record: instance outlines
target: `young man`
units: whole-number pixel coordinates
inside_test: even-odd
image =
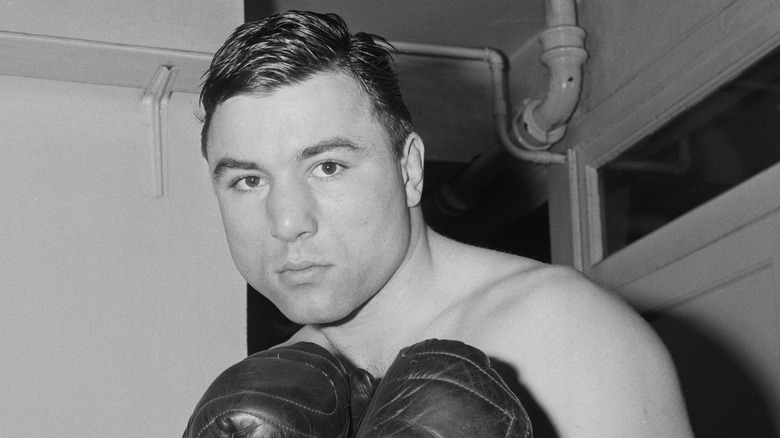
[[[683,437],[691,436],[672,361],[664,347],[647,324],[626,305],[572,270],[462,244],[438,235],[426,226],[421,210],[424,148],[422,140],[412,129],[409,113],[401,98],[390,54],[372,35],[350,35],[340,18],[292,11],[240,27],[216,54],[200,95],[205,111],[202,145],[212,176],[234,262],[247,281],[276,305],[290,320],[305,325],[287,344],[304,341],[321,345],[347,363],[382,377],[401,349],[429,338],[460,340],[485,352],[530,412],[536,435],[541,437],[547,421],[558,437]]]

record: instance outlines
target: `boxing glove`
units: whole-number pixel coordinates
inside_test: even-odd
[[[351,412],[350,377],[338,359],[325,349],[313,343],[299,343],[288,346],[275,348],[254,354],[227,369],[210,386],[194,410],[184,434],[184,438],[212,438],[234,437],[257,438],[310,438],[314,437],[331,438],[348,437],[351,433],[351,415],[360,416],[362,412]],[[357,401],[365,406],[371,390],[358,388],[359,394]],[[357,383],[371,381],[370,377],[357,373],[354,378]]]
[[[497,373],[491,367],[488,357],[481,351],[462,342],[430,339],[402,349],[377,387],[356,433],[356,438],[420,437],[475,438],[506,437],[532,437],[531,422],[520,402]]]

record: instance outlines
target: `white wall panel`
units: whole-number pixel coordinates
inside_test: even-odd
[[[28,435],[70,437],[124,437],[179,436],[194,405],[216,374],[245,355],[245,285],[231,262],[205,163],[199,152],[199,125],[195,119],[196,95],[173,94],[170,111],[169,190],[166,197],[152,198],[152,150],[147,141],[140,101],[142,90],[0,76],[0,133],[0,296],[0,394],[0,423],[6,436]]]
[[[0,30],[45,35],[146,46],[199,51],[215,51],[232,30],[243,21],[243,2],[238,0],[221,1],[205,0],[128,1],[118,0],[65,0],[61,1],[39,0],[5,0],[0,3]]]

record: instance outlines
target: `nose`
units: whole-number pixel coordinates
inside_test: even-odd
[[[280,241],[291,242],[313,236],[317,233],[318,225],[315,215],[316,211],[315,201],[311,195],[308,184],[301,182],[277,182],[271,187],[266,200],[266,207],[270,221],[270,231],[272,236]]]

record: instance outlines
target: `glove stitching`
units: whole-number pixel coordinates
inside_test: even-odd
[[[242,391],[237,391],[214,398],[205,403],[200,409],[201,410],[211,404],[225,398],[229,398],[239,394],[260,394],[270,398],[276,399],[303,409],[307,411],[325,416],[333,416],[338,410],[338,403],[334,409],[328,412],[314,409],[284,397],[268,394],[262,391],[250,390],[244,390]]]
[[[481,366],[468,358],[457,354],[446,352],[420,352],[419,355],[442,355],[456,358],[472,364],[481,372],[489,378],[513,399],[514,399],[521,408],[527,419],[527,414],[522,406],[516,394],[515,394],[505,387],[505,383],[496,379]],[[511,418],[513,423],[517,418],[517,417],[511,414],[510,411],[503,409],[480,394],[472,390],[473,393],[489,402],[491,404],[500,410],[507,416]],[[526,423],[525,437],[527,437],[532,429],[527,425],[531,424],[527,420]],[[509,436],[509,428],[506,435]]]
[[[523,438],[528,438],[532,432],[532,428],[529,420],[524,423],[525,425],[524,431]],[[512,417],[512,420],[507,428],[505,436],[505,438],[508,438],[512,436],[512,428],[517,419],[516,417]]]
[[[325,377],[336,395],[337,402],[341,402],[338,396],[338,392],[331,376],[329,375],[319,368],[307,362],[301,362],[299,361],[280,357],[278,354],[277,357],[263,357],[253,358],[253,360],[262,359],[282,360],[288,362],[292,362],[296,364],[302,364],[314,370]],[[288,402],[290,403],[316,413],[324,415],[332,415],[336,413],[338,409],[339,403],[334,406],[333,410],[329,412],[319,411],[315,410],[291,401]],[[328,361],[325,364],[335,369],[336,373],[340,374],[344,373],[340,369],[330,362],[327,358],[322,358]]]
[[[475,395],[495,408],[503,414],[510,421],[504,438],[511,436],[511,432],[512,426],[518,418],[515,414],[514,416],[511,411],[501,407],[472,388],[466,386],[456,381],[439,378],[427,377],[404,377],[406,378],[389,380],[388,382],[401,383],[411,381],[421,381],[428,382],[435,381],[450,384],[461,388]],[[525,429],[524,437],[528,437],[529,429],[527,426]],[[399,421],[396,417],[395,421]],[[402,421],[403,423],[407,423],[406,421]]]
[[[395,417],[394,421],[398,421],[406,425],[410,429],[420,432],[426,433],[426,436],[433,438],[446,438],[434,430],[430,430],[429,428],[422,427],[414,423],[410,420],[400,420]],[[379,426],[386,422],[381,422],[373,427],[372,430],[376,430],[378,426]]]
[[[456,358],[462,360],[471,364],[475,366],[481,373],[485,375],[491,380],[507,394],[516,399],[517,396],[506,388],[504,382],[500,381],[496,379],[481,366],[472,360],[466,357],[451,353],[445,352],[421,352],[417,355],[442,355]]]
[[[508,412],[510,411],[503,408],[481,394],[475,390],[455,381],[440,378],[426,377],[406,377],[402,379],[392,380],[393,383],[409,381],[411,380],[418,381],[428,381],[426,382],[434,381],[446,383],[459,387],[473,394],[482,399],[500,411],[506,416],[510,418],[516,418]]]
[[[229,409],[218,414],[199,431],[196,438],[200,438],[201,434],[204,432],[219,419],[219,418],[228,413],[234,413],[232,412],[247,414],[262,420],[280,428],[291,432],[299,434],[303,436],[313,438],[317,438],[317,436],[309,434],[282,424],[271,419],[238,409]]]
[[[518,402],[517,396],[506,388],[503,383],[497,380],[480,365],[467,357],[452,353],[446,352],[417,352],[416,355],[423,356],[433,356],[438,355],[452,357],[466,362],[477,368],[480,372],[486,376],[503,391]],[[503,408],[481,394],[472,388],[467,387],[458,382],[437,378],[430,378],[408,377],[403,380],[409,380],[438,381],[458,386],[477,396],[496,408],[507,417],[514,421],[516,417],[512,415],[511,411]],[[401,380],[394,380],[394,382],[400,382]],[[406,357],[410,360],[410,355]]]
[[[278,400],[287,405],[294,406],[306,412],[331,418],[338,414],[343,403],[341,395],[337,387],[337,379],[345,373],[339,362],[333,363],[333,359],[317,352],[300,351],[294,348],[290,348],[291,354],[303,356],[294,359],[285,357],[279,352],[269,350],[263,355],[250,356],[246,360],[252,362],[265,359],[278,360],[283,360],[287,362],[292,362],[297,365],[304,365],[314,370],[323,378],[327,379],[336,401],[331,411],[318,410],[287,398],[270,394],[259,390],[245,390],[232,392],[210,399],[197,409],[199,414],[209,406],[222,400],[243,394],[258,394],[270,399]],[[307,437],[316,438],[316,436],[306,433],[245,409],[239,409],[233,408],[222,412],[204,426],[197,434],[198,438],[223,415],[232,412],[244,413],[278,428]],[[309,363],[318,362],[318,358],[322,363]],[[194,418],[198,414],[192,414]],[[316,359],[311,358],[316,355]]]
[[[201,409],[224,398],[230,397],[237,394],[242,394],[253,393],[262,394],[275,399],[283,401],[301,408],[307,411],[326,416],[331,416],[336,414],[339,408],[339,403],[337,403],[332,410],[328,412],[320,410],[313,409],[309,407],[285,398],[268,394],[261,391],[253,391],[245,390],[235,392],[211,399],[201,407]],[[278,356],[274,357],[265,356],[261,357],[253,357],[247,358],[253,361],[258,360],[282,360],[300,365],[304,365],[313,369],[324,376],[329,382],[334,393],[338,395],[335,385],[330,376],[326,373],[313,365],[309,363],[284,358]],[[336,368],[337,372],[341,371],[332,364],[328,363],[329,366]],[[340,397],[336,396],[337,401],[340,401]]]
[[[511,433],[512,427],[514,424],[515,420],[516,419],[512,418],[506,430],[506,432],[504,438],[509,438]],[[527,434],[526,435],[527,437]]]

